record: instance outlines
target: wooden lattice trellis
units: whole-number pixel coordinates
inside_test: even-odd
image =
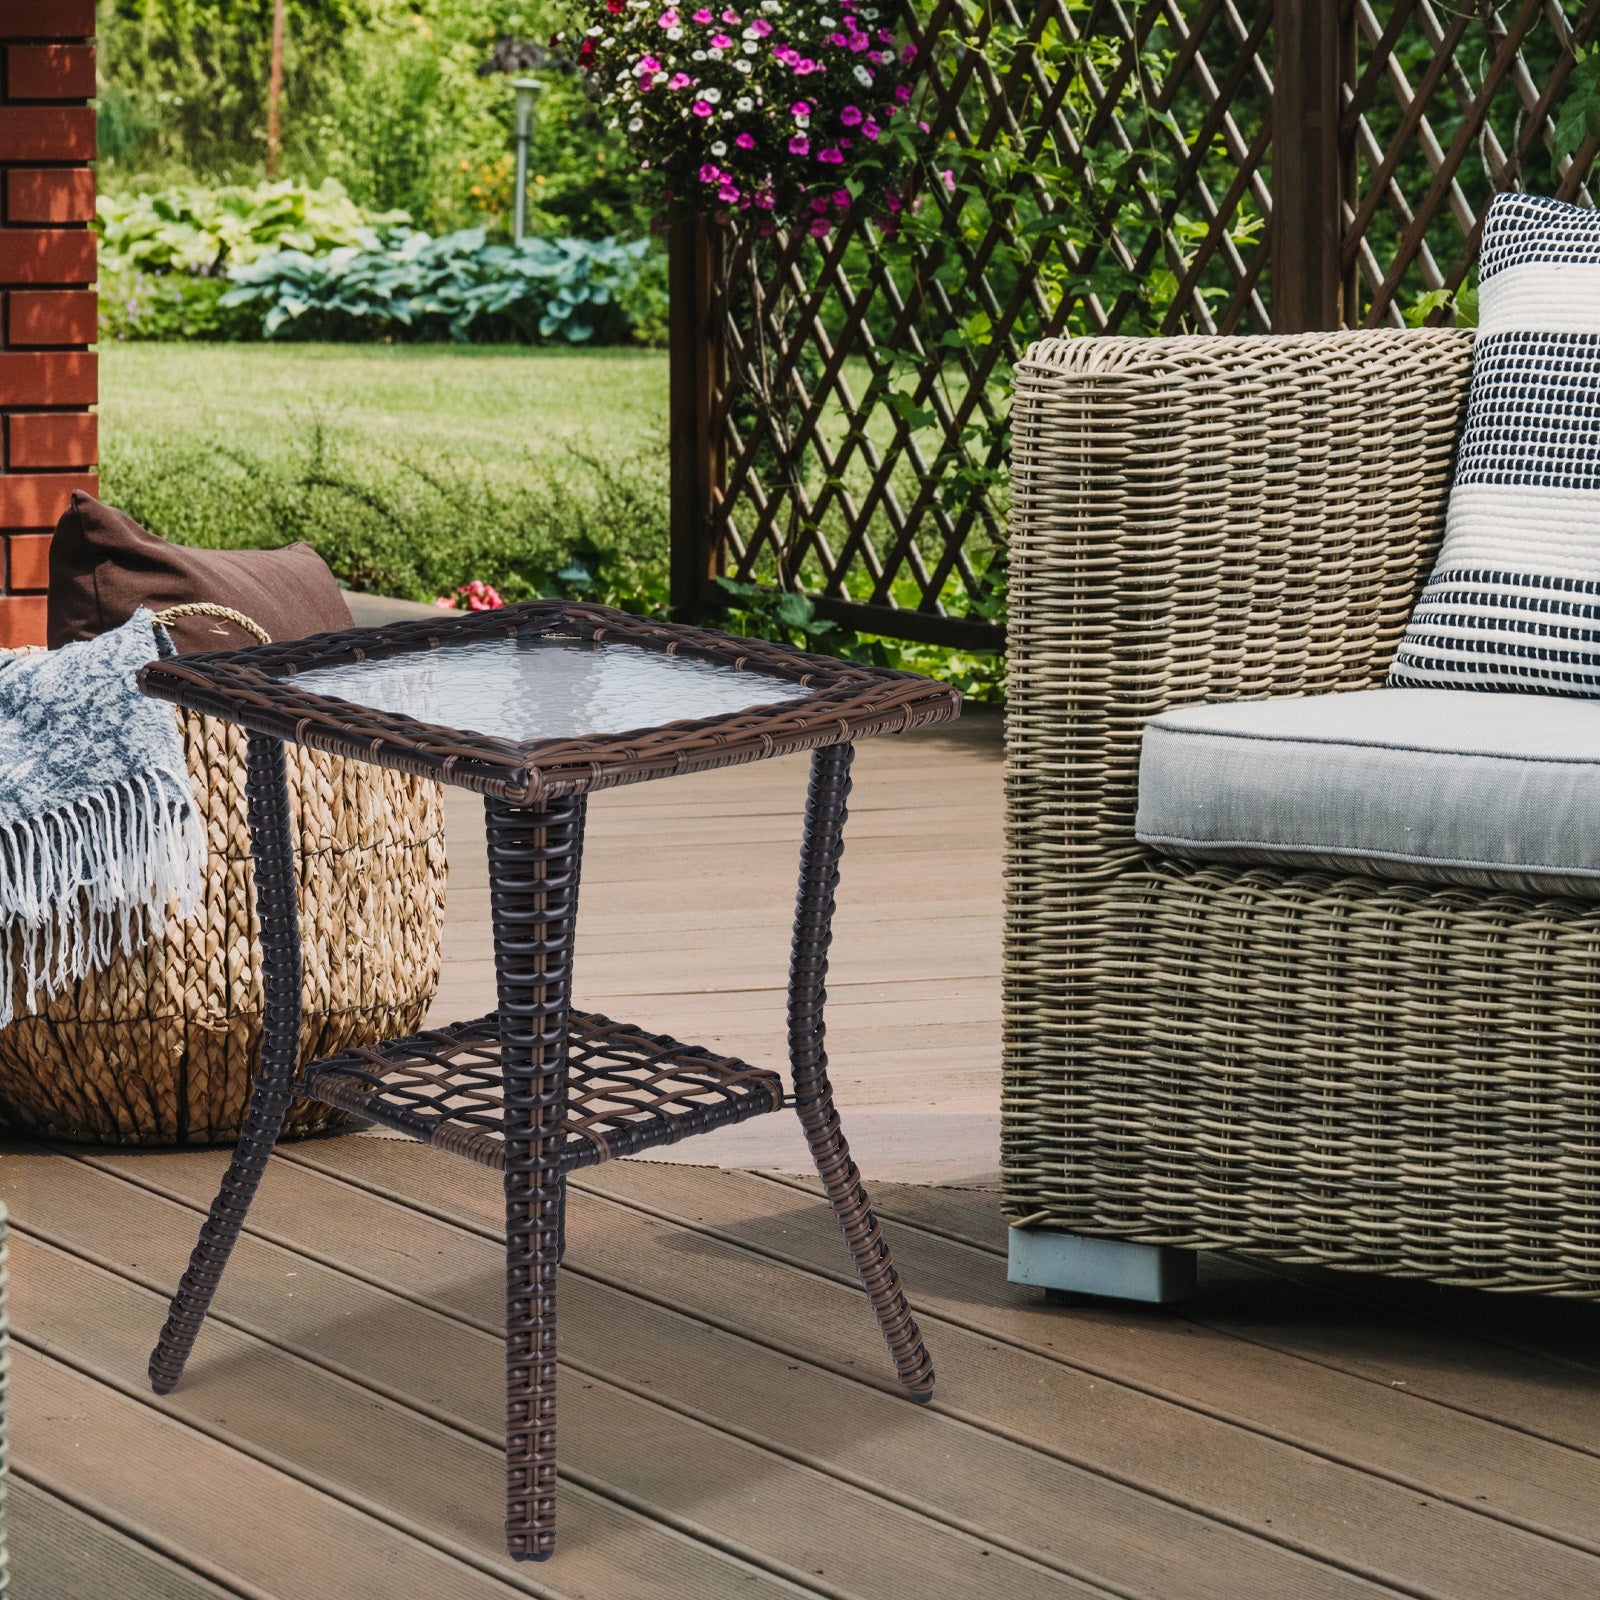
[[[1010,367],[1029,342],[1050,334],[1256,332],[1448,317],[1471,268],[1482,212],[1495,189],[1521,185],[1581,200],[1596,141],[1556,160],[1555,121],[1580,47],[1600,37],[1600,0],[1451,0],[1124,0],[901,0],[906,31],[924,47],[927,147],[948,157],[923,165],[917,222],[888,238],[862,209],[822,242],[800,232],[765,237],[733,220],[680,223],[673,234],[673,599],[686,612],[717,600],[716,575],[810,594],[819,612],[863,630],[980,649],[1000,646]]]

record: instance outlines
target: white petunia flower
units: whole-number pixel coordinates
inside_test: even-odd
[[[714,105],[721,100],[721,89],[714,87],[706,87],[701,90],[700,97],[707,102]]]
[[[692,59],[703,62],[706,58],[706,52],[703,50],[697,50],[692,53]]]
[[[669,41],[677,41],[682,39],[684,30],[680,27],[674,27],[666,31],[666,36]]]
[[[758,50],[758,46],[755,40],[746,40],[742,47],[745,54],[750,55],[756,54]]]
[[[858,65],[853,68],[854,77],[864,86],[871,86],[873,82],[873,74],[865,67]]]
[[[627,125],[628,131],[636,133],[641,130],[643,126],[643,122],[642,118],[636,116],[631,119]]]
[[[828,16],[823,16],[818,19],[820,27],[827,29],[832,29],[836,27],[836,20]]]
[[[726,154],[727,147],[725,142],[718,140],[710,146],[710,151],[712,155],[720,157]]]
[[[794,116],[794,122],[796,127],[802,130],[809,128],[811,120],[809,116],[802,114]]]
[[[734,69],[742,73],[747,74],[752,70],[751,64],[747,61],[741,58],[735,60],[732,64]]]
[[[735,101],[735,108],[741,112],[750,112],[754,107],[754,102],[749,96],[742,96]]]
[[[585,37],[591,38],[598,38],[602,34],[603,30],[600,26],[594,26],[585,30]]]
[[[715,46],[706,51],[706,55],[708,59],[716,61],[722,60],[723,56],[723,51]]]

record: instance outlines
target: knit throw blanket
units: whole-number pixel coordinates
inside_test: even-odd
[[[142,696],[134,678],[142,664],[173,649],[149,610],[142,610],[113,632],[49,652],[0,654],[0,1027],[11,1021],[19,990],[26,1013],[35,1012],[41,992],[56,992],[161,931],[170,905],[180,917],[193,913],[200,891],[207,841],[193,800],[181,737],[171,706]]]

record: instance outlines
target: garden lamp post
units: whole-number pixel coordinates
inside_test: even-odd
[[[539,80],[531,77],[519,77],[511,80],[515,93],[516,131],[515,192],[513,237],[515,243],[521,244],[526,230],[528,167],[529,152],[536,99],[542,86]]]

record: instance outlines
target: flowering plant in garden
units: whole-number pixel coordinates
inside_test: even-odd
[[[481,580],[472,580],[448,594],[439,596],[433,603],[439,608],[446,610],[462,610],[460,602],[464,600],[466,610],[479,611],[499,609],[506,603],[493,586]]]
[[[916,53],[883,25],[887,10],[871,0],[682,0],[591,0],[577,58],[598,97],[672,200],[703,210],[764,212],[773,224],[805,225],[820,238],[863,191],[882,194],[888,210],[899,203],[883,185],[892,163],[889,126],[912,99],[908,74]]]

